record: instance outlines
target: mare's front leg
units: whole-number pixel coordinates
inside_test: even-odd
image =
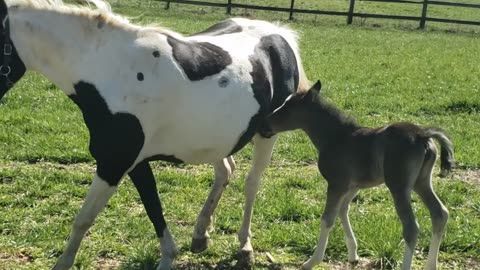
[[[238,233],[238,237],[240,242],[239,263],[239,268],[244,266],[248,267],[253,264],[253,249],[251,243],[251,218],[252,220],[254,202],[260,186],[261,177],[264,171],[270,162],[273,149],[277,136],[274,136],[270,138],[264,138],[257,134],[254,138],[254,152],[252,166],[247,177],[245,185],[245,207],[242,225]]]
[[[194,253],[198,253],[205,250],[208,246],[209,232],[213,231],[213,216],[214,212],[217,207],[222,194],[229,182],[231,176],[235,168],[235,163],[232,156],[230,156],[214,164],[215,178],[214,184],[208,197],[197,219],[192,239],[191,250]]]
[[[166,270],[171,268],[171,265],[178,251],[174,241],[167,227],[157,189],[156,184],[152,170],[148,162],[147,161],[143,161],[136,166],[129,174],[129,175],[139,194],[148,216],[154,227],[161,246],[161,259],[157,269],[160,270]]]
[[[62,270],[69,269],[73,264],[78,250],[82,240],[86,232],[90,228],[98,214],[102,211],[110,198],[116,190],[121,178],[120,176],[117,181],[109,182],[96,174],[90,187],[89,191],[82,207],[74,222],[71,234],[66,248],[53,269],[56,270]]]

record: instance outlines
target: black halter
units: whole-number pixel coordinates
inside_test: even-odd
[[[9,76],[12,70],[11,69],[10,64],[13,48],[13,46],[10,38],[10,34],[9,29],[10,31],[9,22],[9,17],[8,12],[2,20],[2,33],[4,38],[3,41],[3,63],[1,63],[0,68],[0,76],[4,76],[6,80],[8,86],[14,85],[12,84],[14,83],[10,80]]]

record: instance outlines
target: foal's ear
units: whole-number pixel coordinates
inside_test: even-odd
[[[307,101],[312,101],[316,100],[319,94],[320,89],[321,91],[321,85],[322,87],[320,80],[317,80],[317,81],[308,91],[304,98]]]
[[[0,0],[0,14],[1,18],[0,19],[0,23],[3,23],[4,17],[8,14],[8,10],[5,0]],[[3,30],[3,25],[2,28]]]
[[[309,91],[315,91],[317,95],[320,92],[322,85],[320,80],[316,80],[318,81],[313,85]]]

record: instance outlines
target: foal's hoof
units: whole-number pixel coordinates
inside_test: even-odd
[[[240,251],[239,251],[236,257],[237,257],[237,263],[235,267],[235,269],[242,270],[247,270],[254,269],[254,262],[255,264],[254,258],[253,251],[250,251],[242,250]]]
[[[357,260],[350,260],[348,261],[349,265],[353,267],[358,265],[359,263],[359,259],[355,259]]]
[[[192,238],[191,248],[190,249],[192,253],[199,253],[207,249],[208,247],[209,242],[209,238]]]

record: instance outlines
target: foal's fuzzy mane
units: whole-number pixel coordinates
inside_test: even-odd
[[[131,24],[127,18],[112,12],[110,4],[103,0],[76,0],[85,5],[73,4],[67,4],[60,0],[7,0],[7,5],[10,7],[41,10],[53,10],[62,13],[80,16],[86,18],[91,21],[101,21],[113,27],[125,30],[139,30],[138,26]],[[145,27],[142,29],[146,29],[161,32],[170,32],[168,30],[158,26],[153,27]]]
[[[356,119],[351,116],[338,108],[332,103],[325,100],[324,97],[318,96],[317,96],[315,100],[312,102],[323,112],[325,112],[336,119],[338,119],[343,126],[346,126],[352,128],[357,128],[359,127],[357,123]]]

